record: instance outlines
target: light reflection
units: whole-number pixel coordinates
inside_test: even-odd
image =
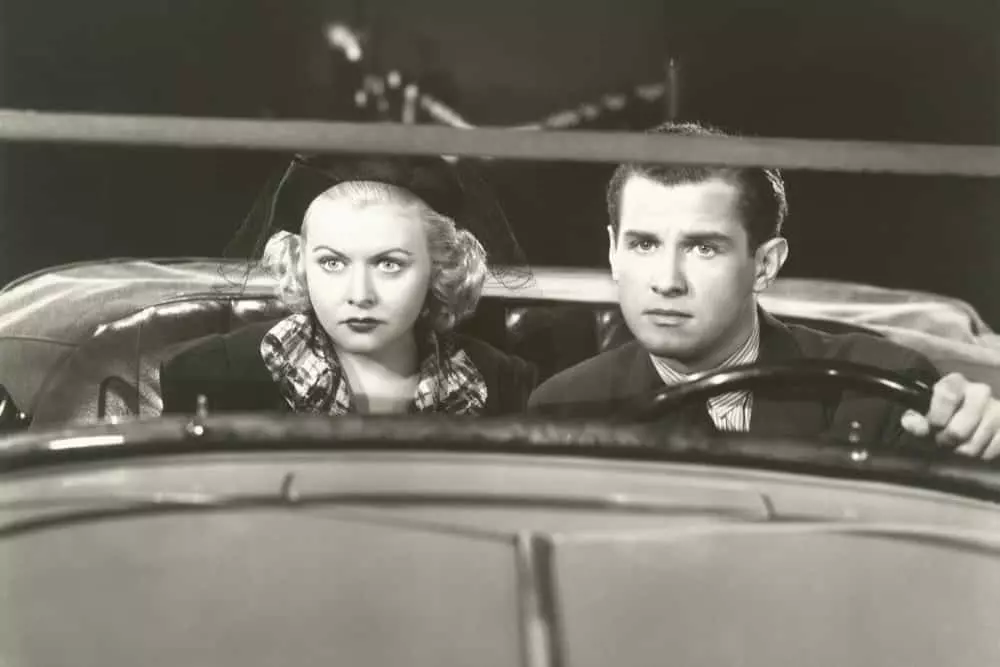
[[[61,450],[83,448],[87,447],[123,445],[125,442],[125,436],[118,434],[116,435],[84,436],[57,439],[53,440],[48,443],[48,449],[53,450]]]

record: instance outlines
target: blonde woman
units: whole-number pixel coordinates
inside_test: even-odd
[[[488,269],[486,252],[481,242],[454,217],[468,212],[461,184],[447,162],[422,159],[366,159],[327,169],[319,162],[297,158],[285,173],[274,196],[262,264],[277,277],[279,296],[293,314],[277,322],[255,325],[200,341],[163,365],[160,375],[165,413],[193,411],[197,395],[206,395],[211,411],[285,411],[326,414],[431,412],[470,415],[492,415],[522,411],[537,378],[534,367],[477,339],[455,333],[456,325],[475,311]]]

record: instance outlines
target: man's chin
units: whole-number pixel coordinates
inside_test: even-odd
[[[638,341],[646,351],[654,356],[676,360],[684,363],[698,356],[697,346],[692,345],[690,341],[680,336],[654,336],[646,334],[637,336]]]

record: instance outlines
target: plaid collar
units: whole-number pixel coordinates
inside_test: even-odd
[[[294,412],[315,413],[337,415],[355,412],[351,389],[328,336],[315,323],[311,314],[299,313],[281,320],[264,335],[260,348],[261,357],[284,398]],[[488,392],[484,378],[465,352],[450,341],[432,335],[429,346],[430,352],[422,360],[411,412],[436,412],[452,414],[479,414],[484,408]]]

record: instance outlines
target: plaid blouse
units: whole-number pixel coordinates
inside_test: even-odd
[[[718,430],[730,432],[749,432],[753,403],[753,395],[749,390],[724,394],[710,398],[707,403],[708,412]],[[750,335],[744,344],[726,360],[719,365],[718,370],[755,362],[759,356],[760,338],[759,317],[755,314],[753,328]],[[680,384],[688,380],[690,376],[678,372],[669,367],[665,361],[656,357],[652,357],[654,367],[666,385]]]
[[[294,412],[338,415],[356,412],[349,382],[338,361],[330,339],[309,314],[294,314],[280,321],[264,335],[260,348],[261,357],[284,398]],[[434,336],[430,342],[431,353],[425,356],[420,365],[418,382],[410,411],[471,415],[480,413],[485,406],[488,393],[484,378],[465,352],[450,341]]]

